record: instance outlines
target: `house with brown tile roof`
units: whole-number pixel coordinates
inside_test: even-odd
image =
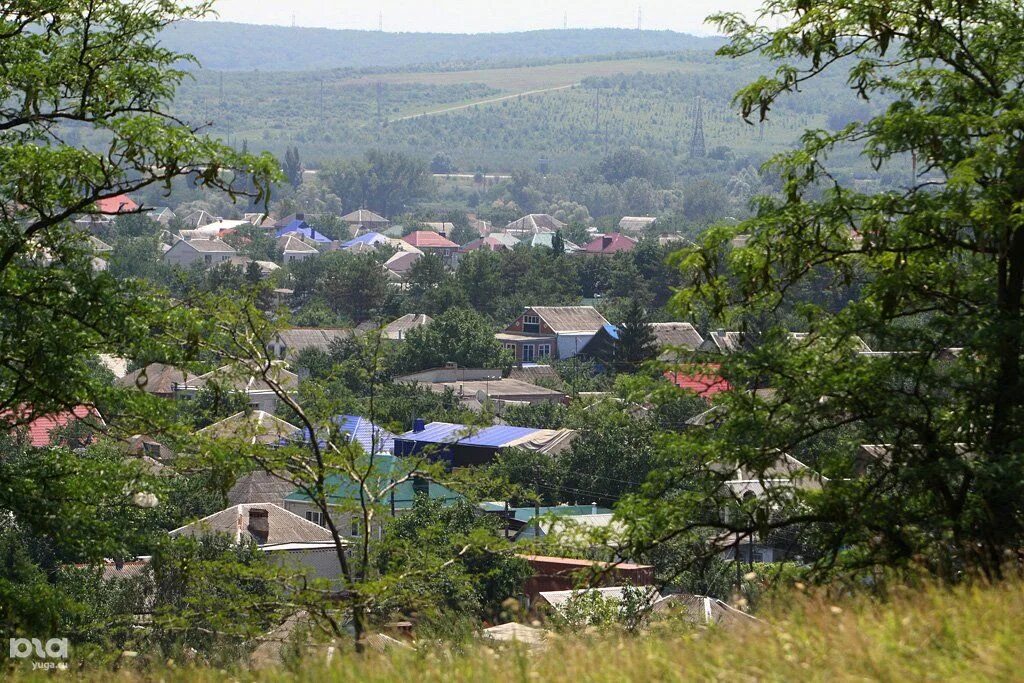
[[[597,237],[583,247],[583,253],[595,255],[609,255],[617,253],[632,251],[637,246],[637,241],[627,236],[620,233],[613,233]]]

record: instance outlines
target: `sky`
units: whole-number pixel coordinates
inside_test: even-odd
[[[216,0],[215,9],[223,21],[266,24],[351,29],[376,30],[382,17],[384,31],[408,32],[481,33],[560,28],[565,24],[572,28],[595,28],[604,27],[637,28],[638,8],[642,10],[643,29],[668,30],[703,35],[716,33],[715,28],[704,23],[705,17],[713,12],[730,11],[751,12],[761,5],[761,0],[628,0],[615,2],[607,0],[515,0],[470,2],[463,0]]]

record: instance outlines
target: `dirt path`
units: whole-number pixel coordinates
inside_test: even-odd
[[[570,84],[516,93],[477,101],[465,104],[448,107],[416,114],[408,115],[388,120],[391,123],[445,113],[469,108],[477,106],[486,105],[520,97],[540,94],[567,89],[579,86],[579,82]]]

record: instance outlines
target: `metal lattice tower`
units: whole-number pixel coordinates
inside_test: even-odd
[[[695,116],[695,123],[693,135],[690,144],[690,149],[689,154],[691,158],[702,158],[706,156],[706,152],[705,139],[703,127],[702,98],[698,98]]]

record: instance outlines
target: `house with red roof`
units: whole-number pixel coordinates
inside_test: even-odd
[[[721,392],[728,391],[731,387],[728,382],[719,374],[720,364],[685,365],[672,370],[668,370],[663,374],[668,380],[680,388],[692,391],[701,397],[707,399]]]
[[[98,211],[103,214],[108,215],[114,215],[138,211],[140,207],[136,202],[126,195],[121,194],[113,197],[98,200],[95,204]]]
[[[638,241],[620,233],[612,233],[600,236],[583,246],[583,254],[608,255],[623,252],[628,252],[634,250]]]
[[[31,446],[41,448],[50,446],[57,431],[76,422],[85,421],[94,426],[100,426],[104,424],[102,418],[95,409],[85,405],[81,405],[66,411],[37,417],[11,430],[14,433],[23,433],[27,441]],[[7,419],[14,421],[11,414],[7,414]],[[22,411],[23,415],[29,411]]]
[[[451,261],[460,248],[458,244],[435,232],[424,230],[411,233],[401,238],[406,242],[424,252],[438,255],[447,261]]]

